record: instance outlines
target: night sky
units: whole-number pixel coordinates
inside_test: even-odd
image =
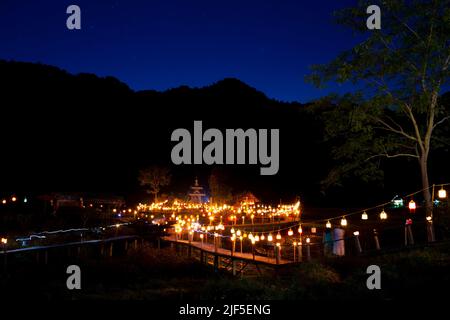
[[[357,0],[277,1],[218,1],[204,0],[100,1],[36,1],[0,0],[0,59],[37,62],[58,66],[72,73],[89,72],[102,76],[111,75],[120,79],[136,90],[149,89],[163,90],[183,85],[196,87],[208,85],[226,77],[235,77],[279,100],[305,102],[321,96],[330,91],[344,92],[348,87],[331,86],[326,90],[319,90],[303,81],[311,64],[324,63],[335,57],[337,53],[352,46],[358,41],[352,33],[334,24],[332,14],[337,9],[354,5]],[[72,32],[66,28],[66,7],[71,4],[80,5],[82,14],[82,30]]]

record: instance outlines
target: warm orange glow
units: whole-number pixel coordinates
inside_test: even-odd
[[[441,199],[443,199],[447,197],[447,194],[445,189],[443,189],[443,186],[438,192],[438,197]]]

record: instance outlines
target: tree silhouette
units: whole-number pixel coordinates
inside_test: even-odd
[[[140,170],[138,178],[142,186],[148,186],[149,188],[147,192],[154,195],[155,202],[157,201],[157,197],[161,187],[169,185],[171,178],[170,172],[168,168],[156,166],[153,166],[148,168]]]
[[[432,208],[428,170],[429,153],[435,148],[441,146],[444,139],[438,132],[439,126],[448,125],[449,109],[439,98],[441,88],[445,88],[449,81],[450,50],[449,45],[450,23],[450,1],[410,1],[394,0],[361,2],[357,8],[348,8],[337,13],[337,22],[363,34],[368,33],[368,38],[348,51],[341,54],[329,64],[313,66],[313,72],[307,79],[319,86],[328,81],[351,82],[361,88],[359,92],[329,99],[337,107],[327,111],[328,118],[326,125],[328,138],[338,138],[339,144],[334,147],[333,154],[339,164],[328,176],[328,183],[333,183],[350,172],[366,177],[379,171],[379,158],[409,158],[417,160],[419,165],[424,198],[429,212]],[[368,31],[366,27],[366,7],[371,4],[379,4],[382,12],[382,30]]]
[[[214,168],[211,173],[208,180],[209,188],[211,197],[211,201],[216,204],[224,204],[228,202],[232,199],[232,194],[231,189],[226,183],[226,174],[222,169]]]

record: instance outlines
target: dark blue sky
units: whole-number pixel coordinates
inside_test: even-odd
[[[348,88],[333,86],[326,90],[319,90],[303,81],[311,64],[327,62],[341,51],[355,44],[356,40],[352,33],[333,24],[332,13],[337,9],[355,4],[357,0],[259,1],[179,0],[116,1],[44,0],[38,1],[0,0],[0,58],[44,63],[58,66],[74,73],[86,72],[117,77],[134,89],[153,89],[162,90],[181,85],[204,86],[226,77],[235,77],[264,92],[270,97],[285,101],[296,100],[303,102],[319,97],[330,91],[343,91]],[[66,7],[71,4],[80,5],[82,12],[82,30],[70,31],[66,29]]]

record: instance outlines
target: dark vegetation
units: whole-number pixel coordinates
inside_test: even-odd
[[[427,300],[441,297],[450,284],[448,269],[450,265],[450,248],[448,244],[377,256],[366,256],[355,258],[330,259],[326,261],[305,263],[276,271],[265,270],[263,275],[258,277],[234,277],[227,273],[214,273],[212,269],[184,257],[175,255],[168,249],[159,250],[150,248],[130,252],[128,256],[97,260],[85,259],[77,261],[83,271],[82,291],[72,292],[65,288],[65,267],[55,264],[47,266],[36,265],[31,262],[12,267],[8,277],[1,276],[2,293],[8,292],[7,298],[15,297],[26,291],[28,295],[37,300],[100,299],[137,300],[141,299],[152,300],[162,299],[178,300],[183,299],[220,300],[262,300],[266,299],[295,300],[365,300],[369,301],[386,300]],[[382,272],[382,290],[369,291],[366,287],[366,267],[371,264],[380,265]]]
[[[72,75],[55,67],[40,64],[0,61],[0,80],[2,111],[1,136],[10,138],[2,140],[2,165],[0,169],[0,190],[19,192],[74,191],[115,192],[127,196],[128,201],[140,201],[146,196],[137,179],[139,170],[152,165],[170,165],[171,134],[174,129],[182,127],[192,130],[193,120],[203,120],[204,128],[280,128],[280,172],[275,176],[259,176],[259,166],[227,166],[217,167],[227,179],[234,194],[247,190],[254,192],[261,200],[278,202],[281,194],[284,201],[290,201],[299,195],[307,206],[349,206],[368,205],[373,201],[385,200],[400,192],[420,189],[419,176],[410,172],[416,172],[416,163],[394,161],[380,164],[385,173],[376,184],[369,184],[353,179],[346,181],[346,189],[338,188],[323,190],[321,183],[333,166],[330,142],[323,140],[324,117],[330,107],[314,108],[307,104],[286,103],[267,98],[264,94],[236,79],[225,79],[206,87],[198,88],[181,87],[162,92],[149,90],[134,92],[127,85],[112,77],[100,78],[91,74]],[[161,193],[185,194],[196,175],[205,187],[213,168],[208,166],[171,166],[172,184],[162,189]],[[436,177],[449,176],[448,153],[431,155],[431,182]]]

